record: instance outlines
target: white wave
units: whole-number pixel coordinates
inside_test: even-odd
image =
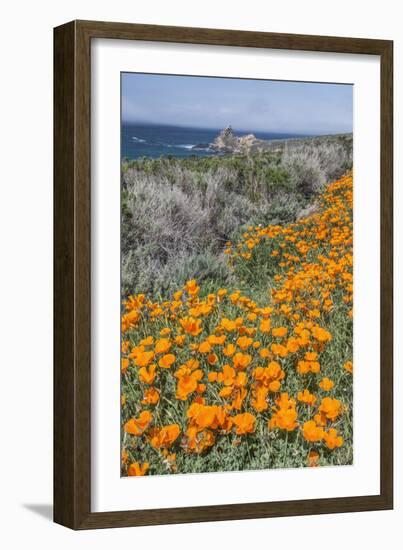
[[[135,137],[137,136],[132,136],[132,140],[139,143],[143,143],[147,141],[146,140],[141,138]]]
[[[192,144],[175,144],[167,143],[161,142],[163,143],[156,144],[158,145],[169,148],[174,148],[191,149],[196,145]]]

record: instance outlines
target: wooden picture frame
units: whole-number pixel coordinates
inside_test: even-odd
[[[316,514],[391,509],[393,505],[393,411],[392,406],[393,302],[393,243],[392,238],[393,217],[393,42],[383,40],[300,35],[86,21],[73,21],[54,29],[54,354],[54,521],[73,529],[103,528]],[[195,507],[92,513],[90,500],[91,460],[91,386],[90,368],[91,346],[91,276],[90,223],[91,219],[90,168],[90,125],[91,41],[95,38],[106,38],[196,44],[363,54],[380,56],[381,72],[381,270],[381,394],[380,491],[379,495],[258,503],[219,505]]]

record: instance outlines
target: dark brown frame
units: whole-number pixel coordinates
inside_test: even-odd
[[[54,346],[54,521],[73,529],[118,527],[331,513],[391,509],[393,504],[393,255],[393,42],[384,40],[300,35],[84,21],[73,21],[54,29]],[[381,60],[381,354],[380,362],[381,374],[381,486],[379,495],[277,502],[255,503],[162,509],[92,513],[90,505],[90,485],[91,475],[90,442],[91,423],[90,408],[90,335],[91,327],[90,304],[90,231],[91,209],[90,184],[90,62],[92,38],[103,38],[315,51],[378,55]]]

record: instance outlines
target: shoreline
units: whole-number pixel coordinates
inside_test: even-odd
[[[252,156],[268,153],[283,153],[287,148],[294,149],[295,147],[312,146],[318,144],[339,142],[347,145],[350,141],[352,149],[354,139],[353,132],[348,133],[332,134],[299,137],[275,138],[268,140],[258,138],[251,134],[239,136],[235,134],[229,139],[234,141],[231,144],[222,143],[214,147],[214,142],[219,140],[225,129],[215,139],[213,142],[204,144],[196,144],[191,147],[186,147],[187,155],[170,153],[166,154],[160,154],[157,156],[144,154],[134,157],[130,157],[126,155],[121,157],[121,164],[126,166],[139,161],[150,160],[155,161],[167,159],[168,160],[173,159],[177,161],[197,159],[220,158]],[[182,149],[181,146],[172,145],[172,149]]]

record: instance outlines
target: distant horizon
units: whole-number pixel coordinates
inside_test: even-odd
[[[237,132],[256,134],[270,134],[289,135],[305,137],[310,137],[331,135],[352,134],[354,131],[343,131],[319,133],[305,132],[287,131],[274,129],[266,130],[261,129],[241,128],[229,123],[229,124],[217,127],[211,126],[203,126],[179,124],[165,123],[151,122],[139,120],[135,121],[129,120],[122,120],[122,124],[126,126],[141,126],[162,127],[166,127],[201,130],[221,132],[221,131],[230,126],[236,135]]]
[[[124,124],[141,124],[206,129],[222,129],[230,124],[237,132],[276,133],[311,136],[351,133],[353,129],[353,86],[349,84],[338,84],[218,77],[189,76],[133,73],[121,73],[121,117]]]

